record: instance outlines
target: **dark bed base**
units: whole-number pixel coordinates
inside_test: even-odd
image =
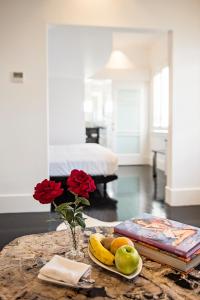
[[[91,177],[94,179],[94,180],[96,184],[103,184],[104,186],[104,193],[106,193],[107,185],[107,183],[117,179],[119,177],[115,174],[106,176],[102,175],[95,175]],[[68,176],[50,176],[50,180],[53,180],[57,182],[62,181],[60,182],[65,182],[67,180]],[[104,195],[105,197],[105,194]]]
[[[113,181],[117,179],[119,177],[115,174],[106,176],[102,175],[96,175],[92,176],[93,180],[94,180],[96,185],[99,184],[103,184],[103,197],[106,198],[107,196],[107,183]],[[66,183],[66,181],[68,177],[69,176],[50,176],[50,180],[53,180],[57,182],[62,182],[62,186],[67,194]],[[54,208],[55,207],[51,206],[51,210],[54,210]],[[62,200],[61,201],[62,203]]]

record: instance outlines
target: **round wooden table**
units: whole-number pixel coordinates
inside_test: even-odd
[[[129,280],[103,269],[91,261],[87,253],[87,246],[88,236],[93,232],[112,233],[112,228],[100,228],[85,229],[84,236],[84,240],[82,244],[82,248],[85,256],[84,262],[92,265],[92,277],[95,281],[94,287],[88,290],[63,287],[41,281],[37,277],[40,268],[56,254],[63,256],[69,246],[67,231],[53,232],[24,236],[16,239],[3,248],[0,254],[0,300],[58,300],[75,299],[79,300],[90,299],[147,299],[172,299],[176,300],[189,299],[200,299],[200,271],[195,270],[188,275],[183,274],[168,267],[149,260],[143,257],[143,269],[139,276],[135,279]]]

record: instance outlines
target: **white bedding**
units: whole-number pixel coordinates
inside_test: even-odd
[[[98,144],[90,143],[85,144],[63,145],[50,145],[49,164],[50,176],[68,176],[71,172],[71,170],[76,169],[83,170],[91,175],[111,175],[115,173],[117,169],[118,165],[118,160],[117,155],[110,150]]]

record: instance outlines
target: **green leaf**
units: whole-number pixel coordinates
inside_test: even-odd
[[[77,197],[74,203],[77,207],[81,202]]]
[[[74,211],[72,207],[67,205],[59,205],[56,209],[56,211],[60,214],[62,219],[66,220],[69,224],[71,223],[74,217]]]
[[[67,208],[68,207],[72,204],[74,204],[72,202],[66,203],[66,202],[59,205],[55,208],[56,211],[60,211]]]
[[[64,213],[65,209],[63,207],[59,207],[59,206],[55,208],[55,211],[60,214],[62,214],[62,210]]]
[[[90,204],[89,200],[83,197],[79,197],[79,199],[81,203],[82,204],[88,206],[90,206]]]
[[[77,211],[79,212],[77,212],[76,210],[75,214],[75,218],[77,216],[81,218],[83,218],[82,213],[82,212]]]
[[[67,210],[66,208],[65,214],[66,212],[66,219],[69,223],[73,220],[74,214],[74,212],[72,208],[70,206]]]
[[[74,205],[74,202],[68,202],[65,204],[69,205],[67,206]]]
[[[66,203],[63,203],[61,204],[57,206],[56,206],[55,210],[58,211],[64,209],[66,207]]]
[[[83,218],[78,216],[75,216],[75,220],[78,224],[79,225],[83,228],[87,227],[86,226],[85,222]]]
[[[79,206],[81,207],[76,208],[76,212],[83,212],[83,206]]]

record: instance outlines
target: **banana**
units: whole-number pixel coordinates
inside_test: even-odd
[[[93,233],[95,234],[91,234],[89,240],[89,249],[93,256],[104,264],[109,265],[109,266],[114,265],[114,255],[101,244],[101,241],[105,238],[104,235],[103,235],[99,233]]]

